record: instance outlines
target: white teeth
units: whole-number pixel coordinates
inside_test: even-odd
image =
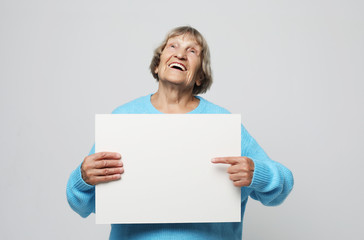
[[[168,66],[171,68],[175,66],[175,67],[179,67],[180,68],[184,71],[186,71],[186,69],[182,64],[176,63],[172,63]]]

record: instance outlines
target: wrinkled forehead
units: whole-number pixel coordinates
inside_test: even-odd
[[[202,49],[203,49],[202,42],[198,37],[190,33],[185,33],[181,34],[174,34],[170,36],[168,36],[166,43],[168,43],[174,40],[190,41],[197,45]]]

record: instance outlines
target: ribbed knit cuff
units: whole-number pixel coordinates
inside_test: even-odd
[[[269,165],[261,161],[252,159],[254,163],[254,173],[252,181],[249,187],[259,190],[262,190],[270,183],[271,179],[271,175],[272,175],[270,170]]]
[[[82,191],[87,191],[93,189],[95,186],[89,184],[84,181],[81,174],[81,164],[76,170],[75,168],[76,173],[76,177],[74,187]]]

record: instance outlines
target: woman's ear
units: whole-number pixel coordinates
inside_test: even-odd
[[[196,84],[197,86],[201,86],[202,82],[203,78],[204,80],[204,75],[202,71],[200,71],[198,79],[196,80]]]

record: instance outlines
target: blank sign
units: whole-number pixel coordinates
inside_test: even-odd
[[[233,185],[226,171],[229,165],[211,163],[211,159],[215,157],[234,156],[241,156],[241,116],[236,114],[105,114],[96,116],[96,152],[108,151],[113,152],[119,152],[122,156],[125,172],[120,180],[96,185],[96,223],[106,224],[115,223],[175,223],[198,222],[240,222],[241,193],[239,188]]]

